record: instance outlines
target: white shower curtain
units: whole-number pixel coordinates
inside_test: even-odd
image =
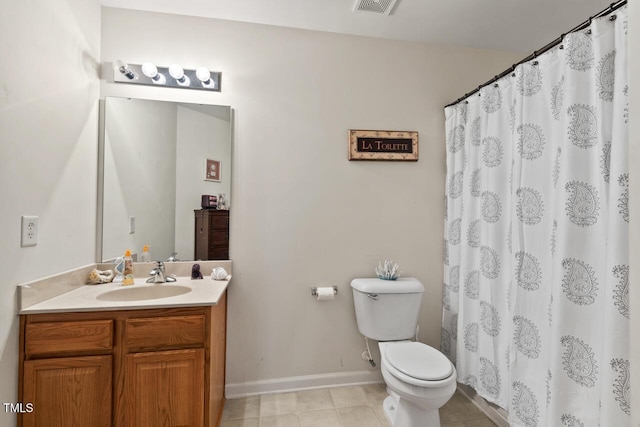
[[[628,115],[627,58],[627,19],[625,6],[608,16],[594,20],[589,29],[567,35],[562,45],[516,68],[515,72],[456,105],[446,108],[447,171],[442,349],[456,364],[459,382],[472,386],[482,397],[508,410],[511,426],[621,427],[630,425],[628,320],[629,308],[627,119]]]

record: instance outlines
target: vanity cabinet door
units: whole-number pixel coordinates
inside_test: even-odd
[[[144,353],[135,353],[126,355],[124,407],[125,405],[125,427],[202,427],[204,423],[204,378],[205,374],[204,365],[205,353],[204,349],[191,349],[187,350],[164,351]]]
[[[99,356],[70,357],[51,359],[29,360],[24,363],[23,401],[33,404],[33,412],[23,414],[22,427],[111,427],[112,401],[112,355]]]

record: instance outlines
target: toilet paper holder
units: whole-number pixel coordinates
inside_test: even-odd
[[[312,287],[311,290],[311,295],[313,296],[317,296],[317,287]],[[334,294],[335,295],[337,295],[338,291],[338,287],[336,286],[332,286]]]

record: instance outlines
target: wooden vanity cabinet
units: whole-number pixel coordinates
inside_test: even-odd
[[[226,293],[216,306],[75,313],[61,313],[22,315],[20,321],[20,361],[19,402],[33,403],[33,412],[18,414],[18,427],[214,427],[219,425],[224,402],[224,388],[226,328]]]
[[[195,260],[225,260],[229,259],[229,210],[219,210],[204,209],[200,210],[194,210],[195,220],[195,233],[194,256]]]

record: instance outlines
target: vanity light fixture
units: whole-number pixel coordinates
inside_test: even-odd
[[[163,86],[177,88],[206,90],[220,92],[221,90],[221,73],[211,71],[205,67],[199,67],[195,69],[184,69],[178,64],[173,64],[168,67],[160,67],[150,62],[146,62],[141,65],[135,64],[128,64],[120,60],[112,63],[114,71],[113,80],[116,83],[124,83]]]

